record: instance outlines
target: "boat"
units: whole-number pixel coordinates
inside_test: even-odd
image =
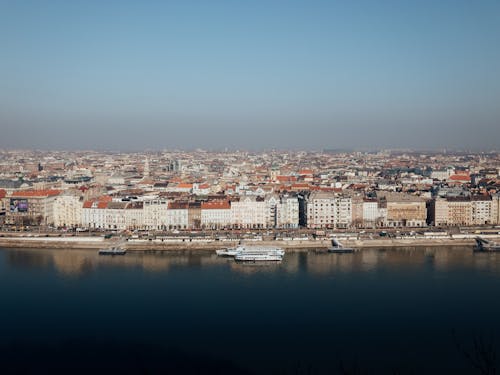
[[[115,245],[108,248],[100,249],[98,253],[100,254],[98,255],[125,255],[126,253],[126,249],[119,245]]]
[[[216,254],[219,256],[224,257],[234,257],[238,252],[240,247],[235,247],[237,248],[228,248],[216,250]]]
[[[500,244],[498,243],[492,242],[480,237],[476,237],[475,239],[476,243],[473,250],[475,251],[482,252],[495,252],[500,251]]]
[[[282,249],[277,249],[266,251],[260,250],[262,249],[256,250],[251,250],[247,249],[244,251],[239,252],[234,256],[235,261],[249,261],[253,262],[260,261],[280,261],[283,259],[284,253]]]
[[[354,248],[346,247],[336,239],[334,237],[331,242],[333,244],[332,245],[329,249],[328,247],[328,252],[333,253],[352,253],[356,250]]]
[[[224,249],[216,250],[216,255],[224,257],[235,257],[240,254],[246,254],[250,253],[254,254],[258,253],[259,254],[268,254],[277,255],[283,257],[285,253],[283,249],[277,247],[263,246],[246,246],[240,245],[234,248],[228,248]]]

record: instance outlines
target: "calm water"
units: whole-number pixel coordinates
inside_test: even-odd
[[[435,249],[366,250],[355,254],[287,254],[281,264],[262,265],[240,264],[205,253],[171,254],[166,255],[128,254],[123,257],[100,257],[93,251],[57,250],[0,250],[0,369],[4,372],[35,373],[117,371],[124,373],[268,373],[272,374],[373,373],[478,373],[467,356],[475,360],[474,340],[485,347],[486,358],[496,351],[500,332],[500,254],[473,254],[470,249],[458,248]]]

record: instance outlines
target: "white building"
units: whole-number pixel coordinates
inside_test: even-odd
[[[231,226],[231,206],[229,202],[225,201],[214,201],[210,202],[201,202],[201,224],[202,228],[213,229],[227,228]]]
[[[492,202],[491,197],[487,196],[472,196],[471,199],[471,206],[472,210],[471,225],[483,225],[492,223]]]
[[[83,203],[79,195],[69,193],[65,193],[56,197],[53,204],[54,216],[54,226],[59,227],[77,227],[81,225],[82,205]]]
[[[338,196],[333,193],[325,192],[313,192],[309,197],[307,204],[307,226],[310,228],[346,228],[350,226],[352,222],[352,198],[347,196]]]
[[[165,230],[167,227],[167,219],[168,201],[167,199],[155,197],[156,198],[146,199],[143,202],[143,225],[144,229],[149,230]]]
[[[126,207],[128,202],[109,202],[107,206],[103,211],[105,211],[105,219],[104,226],[105,224],[105,229],[110,230],[126,230]]]
[[[280,201],[277,206],[277,215],[276,226],[279,228],[298,228],[299,224],[299,201],[297,196],[293,196],[285,195],[280,198]]]
[[[268,215],[268,206],[264,199],[253,196],[242,196],[239,201],[231,201],[231,221],[234,227],[239,228],[266,228],[268,221],[267,219]]]
[[[187,229],[189,225],[188,204],[187,202],[169,202],[167,211],[165,227],[170,230],[173,229]]]
[[[82,210],[82,218],[81,222],[82,226],[92,229],[106,229],[106,212],[107,206],[111,199],[102,199],[100,200],[92,200],[84,202]]]

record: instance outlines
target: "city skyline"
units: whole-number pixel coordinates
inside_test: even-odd
[[[0,62],[0,98],[1,148],[11,149],[104,150],[128,151],[173,149],[246,150],[292,149],[309,150],[336,149],[372,150],[405,148],[435,150],[447,149],[498,150],[500,133],[500,48],[497,42],[500,35],[500,5],[492,1],[395,2],[387,1],[379,3],[258,1],[251,4],[187,2],[149,3],[119,2],[50,2],[1,2],[0,48],[7,52]]]

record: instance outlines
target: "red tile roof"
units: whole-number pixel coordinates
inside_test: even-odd
[[[0,199],[5,197],[6,195],[6,190],[2,189],[0,189]]]
[[[281,176],[276,176],[276,180],[280,182],[293,182],[297,181],[297,178],[294,176],[283,176],[279,175]]]
[[[457,174],[449,177],[450,180],[455,181],[470,182],[471,180],[471,178],[469,176],[460,174],[461,175],[457,175]]]
[[[308,169],[303,169],[305,170],[301,170],[297,173],[300,175],[312,175],[313,173],[313,171]]]
[[[201,204],[201,208],[204,209],[230,209],[230,203],[226,201],[214,201],[210,202],[202,202]]]
[[[93,203],[93,201],[85,201],[83,204],[83,208],[91,208]]]
[[[107,208],[108,204],[109,203],[105,201],[101,201],[99,202],[98,203],[97,208],[102,209],[103,209]]]
[[[12,193],[11,196],[14,197],[45,197],[59,195],[61,191],[60,190],[50,189],[46,189],[44,190],[31,190],[17,191]]]

